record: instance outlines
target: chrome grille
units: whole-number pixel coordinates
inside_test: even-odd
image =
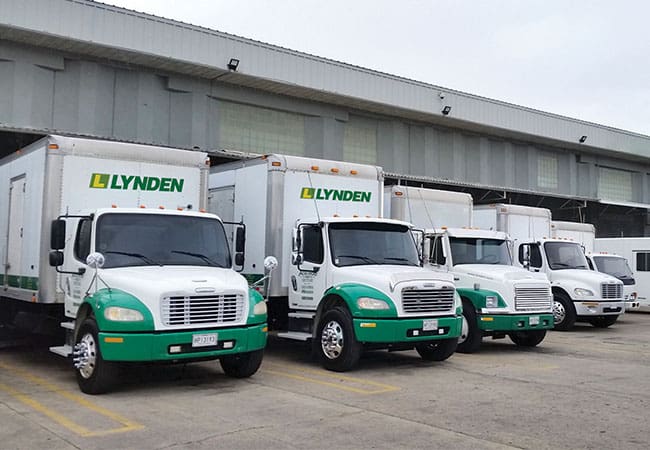
[[[519,311],[545,310],[547,311],[551,310],[551,293],[549,287],[515,287],[515,309]]]
[[[603,299],[615,299],[622,298],[623,292],[623,288],[622,284],[615,283],[607,284],[603,283],[601,286],[601,294]]]
[[[240,294],[228,294],[224,295],[205,295],[183,296],[167,296],[162,299],[161,314],[163,324],[168,325],[186,325],[216,323],[223,323],[236,322],[242,319],[244,311],[244,296]]]
[[[454,304],[454,289],[450,287],[439,289],[411,289],[407,288],[402,290],[402,302],[405,313],[420,313],[443,312],[451,310]]]

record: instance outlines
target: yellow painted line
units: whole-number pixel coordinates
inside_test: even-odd
[[[92,437],[124,432],[139,430],[145,427],[114,412],[89,401],[81,395],[75,394],[65,390],[40,377],[34,375],[25,370],[0,362],[0,367],[43,387],[49,391],[74,402],[89,410],[97,413],[114,421],[124,426],[106,430],[94,431],[90,430],[64,417],[58,412],[46,407],[28,395],[20,392],[4,384],[0,384],[0,388],[8,393],[18,400],[50,418],[61,425],[79,435],[86,437]]]
[[[298,372],[310,373],[325,378],[335,379],[347,381],[362,385],[374,386],[379,389],[365,389],[348,386],[337,383],[304,376],[294,372],[288,372],[279,370],[263,368],[264,372],[310,383],[318,384],[350,392],[367,395],[371,395],[396,391],[402,388],[369,380],[334,374],[326,371],[320,371],[298,367],[297,365],[288,367]],[[281,367],[276,365],[270,365],[276,367]],[[270,366],[265,364],[266,367]]]

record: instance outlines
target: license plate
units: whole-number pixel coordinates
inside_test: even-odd
[[[424,322],[422,327],[423,331],[434,331],[438,329],[438,320],[436,319],[426,319],[422,321]]]
[[[540,317],[538,316],[531,316],[529,319],[529,323],[531,326],[536,325],[538,325],[540,322]]]
[[[218,334],[197,334],[192,336],[192,347],[196,347],[217,346],[217,340]]]

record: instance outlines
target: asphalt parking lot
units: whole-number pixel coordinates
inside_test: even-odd
[[[37,344],[0,349],[0,448],[24,449],[213,448],[446,448],[592,448],[596,449],[647,448],[650,438],[650,313],[627,314],[608,330],[579,324],[573,332],[552,332],[537,349],[518,349],[508,340],[486,341],[480,354],[456,354],[443,363],[424,363],[414,351],[389,353],[382,351],[367,353],[356,371],[342,374],[322,370],[302,345],[272,339],[259,372],[250,379],[238,380],[226,377],[216,362],[171,366],[144,366],[128,368],[122,375],[122,383],[110,394],[90,397],[79,392],[69,363]]]

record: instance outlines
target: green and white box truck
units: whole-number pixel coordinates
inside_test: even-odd
[[[544,274],[532,272],[512,265],[511,244],[506,233],[490,230],[484,230],[472,227],[472,216],[473,200],[471,194],[406,186],[386,186],[385,191],[385,214],[391,218],[409,221],[419,228],[424,228],[424,251],[428,268],[454,274],[456,287],[463,302],[463,326],[457,351],[469,353],[479,350],[483,337],[502,338],[507,335],[516,345],[534,347],[544,340],[547,330],[553,328],[552,300],[550,283]]]
[[[482,228],[506,232],[515,242],[515,263],[535,272],[545,273],[551,283],[553,296],[554,329],[563,330],[570,330],[576,321],[588,322],[597,327],[607,327],[613,324],[625,310],[623,295],[623,285],[621,281],[609,275],[589,270],[588,264],[582,247],[579,243],[566,239],[552,238],[551,221],[551,213],[549,209],[507,204],[478,205],[474,209],[474,224]]]
[[[259,367],[266,341],[266,306],[261,295],[249,289],[246,280],[234,270],[223,223],[217,216],[200,211],[206,206],[209,162],[205,153],[141,145],[55,136],[49,136],[0,161],[0,195],[2,208],[0,258],[5,264],[1,274],[0,315],[4,322],[38,331],[51,319],[59,321],[66,333],[66,344],[51,349],[60,355],[72,356],[80,390],[90,394],[101,393],[111,388],[118,362],[184,362],[219,358],[225,373],[237,377],[251,376]]]
[[[281,337],[311,342],[314,350],[319,354],[325,368],[337,371],[349,370],[355,366],[364,348],[415,349],[426,360],[444,360],[454,352],[461,327],[462,317],[460,300],[455,291],[451,274],[436,273],[423,267],[410,223],[382,218],[383,173],[380,167],[290,156],[270,155],[265,157],[213,167],[210,179],[210,209],[246,224],[247,250],[244,273],[261,278],[264,254],[277,256],[280,265],[266,287],[269,310],[269,327]]]

